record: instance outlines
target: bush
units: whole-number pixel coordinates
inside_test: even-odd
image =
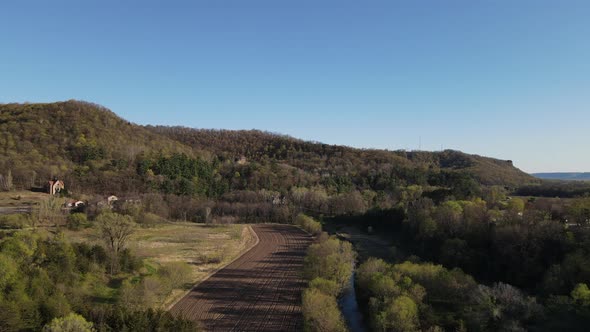
[[[171,262],[163,265],[158,271],[159,276],[169,280],[172,288],[183,288],[186,284],[191,282],[191,267],[187,263],[183,262]]]
[[[86,214],[82,213],[74,213],[67,216],[67,228],[71,230],[78,230],[83,227],[87,225],[87,218]]]
[[[223,259],[222,255],[221,253],[217,253],[213,253],[205,254],[201,254],[194,259],[194,263],[197,264],[216,264],[220,263]]]
[[[165,279],[164,280],[156,276],[147,276],[138,283],[133,283],[128,280],[124,281],[119,291],[118,303],[126,308],[133,309],[152,308],[160,304],[163,300],[171,291],[169,280]]]
[[[317,235],[321,233],[322,229],[321,223],[316,221],[312,218],[304,214],[300,213],[296,218],[295,220],[295,224],[299,226],[305,230],[306,231],[314,235]]]
[[[198,331],[198,326],[192,321],[174,316],[168,312],[162,310],[146,309],[134,309],[119,305],[117,306],[107,306],[95,307],[91,309],[87,316],[95,325],[98,331],[114,331],[145,332],[168,331],[183,332]]]
[[[155,214],[151,213],[147,212],[149,213],[141,213],[138,218],[137,220],[140,225],[146,227],[152,227],[158,224],[166,222],[165,221],[165,219],[164,219],[159,216]]]
[[[31,224],[30,216],[25,214],[10,214],[8,215],[0,216],[0,228],[15,229],[19,229],[27,227]]]
[[[137,256],[133,255],[131,251],[127,247],[119,253],[119,260],[118,260],[120,271],[128,272],[132,272],[137,270],[141,267],[143,263],[141,259]]]

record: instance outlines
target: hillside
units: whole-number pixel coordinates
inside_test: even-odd
[[[120,192],[160,192],[194,196],[216,197],[234,190],[256,190],[265,189],[285,193],[293,187],[322,187],[330,194],[367,190],[393,192],[399,187],[414,184],[446,187],[471,186],[470,180],[485,185],[499,185],[513,187],[528,183],[535,183],[535,179],[514,167],[511,162],[482,157],[449,150],[441,152],[415,152],[360,149],[305,141],[286,136],[258,131],[202,130],[179,127],[141,126],[130,123],[103,107],[86,102],[69,101],[45,104],[0,104],[0,174],[6,175],[10,169],[15,187],[26,188],[42,186],[49,178],[58,177],[67,180],[69,189],[80,192],[97,193]]]
[[[542,179],[553,180],[576,181],[590,181],[590,172],[551,172],[549,173],[533,173],[532,175],[538,178]]]
[[[287,136],[254,130],[242,131],[195,129],[179,127],[148,126],[150,130],[199,149],[208,150],[217,155],[228,159],[244,157],[248,160],[262,161],[270,158],[310,172],[329,170],[333,165],[342,171],[354,174],[364,174],[368,176],[372,173],[385,169],[391,170],[414,169],[428,169],[434,171],[444,170],[449,171],[464,171],[472,175],[483,185],[502,185],[512,187],[538,182],[531,176],[514,167],[512,162],[463,153],[458,151],[450,150],[439,152],[423,152],[391,151],[368,149],[357,149],[344,146],[329,145],[316,142],[304,141]]]
[[[139,153],[185,153],[193,156],[194,150],[182,144],[157,134],[124,120],[105,108],[91,103],[75,101],[41,104],[0,104],[0,171],[4,175],[10,169],[16,185],[22,187],[40,186],[53,177],[68,177],[70,184],[77,179],[72,175],[77,174],[79,179],[85,177],[92,182],[120,182],[128,175],[126,171]]]

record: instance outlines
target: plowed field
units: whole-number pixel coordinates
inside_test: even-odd
[[[301,297],[304,281],[301,275],[305,250],[311,242],[310,236],[296,227],[287,225],[254,225],[253,229],[257,234],[260,240],[258,244],[238,259],[213,275],[193,289],[169,310],[174,314],[198,321],[206,331],[302,331]]]

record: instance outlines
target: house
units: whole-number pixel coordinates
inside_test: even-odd
[[[107,197],[107,201],[108,205],[113,205],[114,203],[114,202],[118,201],[118,197],[114,195],[110,195],[112,196]]]
[[[234,159],[234,161],[239,165],[246,165],[248,162],[246,157],[245,156],[241,156]]]
[[[50,195],[54,195],[60,192],[65,189],[65,186],[63,181],[59,180],[55,180],[53,181],[49,181],[48,184],[48,192]]]
[[[84,201],[78,200],[69,200],[64,203],[64,207],[67,209],[79,209],[84,208],[85,204],[86,205]]]

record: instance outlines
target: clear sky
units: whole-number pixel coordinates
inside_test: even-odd
[[[497,0],[315,1],[298,0],[116,1],[5,0],[0,2],[0,102],[44,102],[77,99],[100,103],[130,121],[142,124],[180,125],[199,128],[260,129],[328,143],[370,148],[438,150],[450,148],[514,161],[515,165],[526,171],[590,171],[590,1]]]

